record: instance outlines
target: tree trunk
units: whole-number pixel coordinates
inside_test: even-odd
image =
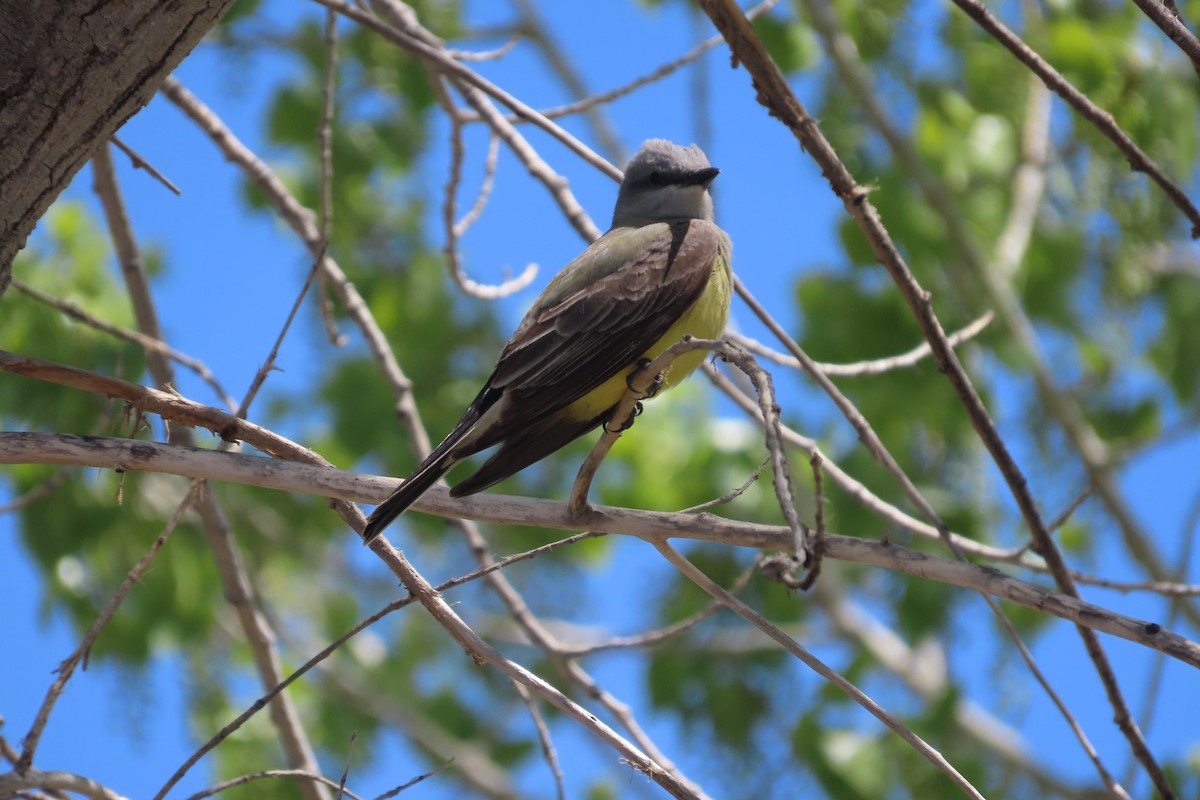
[[[12,261],[47,208],[101,145],[151,98],[163,81],[230,7],[234,0],[25,0],[21,2],[0,2],[0,296],[10,282]]]

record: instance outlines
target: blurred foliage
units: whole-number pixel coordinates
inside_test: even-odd
[[[1169,425],[1194,422],[1200,391],[1200,284],[1191,250],[1184,270],[1167,270],[1162,245],[1187,235],[1178,212],[1095,131],[1056,106],[1045,205],[1011,286],[1034,325],[1050,342],[1050,368],[1100,437],[1115,448],[1137,448]],[[437,118],[434,92],[420,63],[371,34],[352,28],[341,39],[337,124],[333,130],[335,224],[330,248],[370,305],[409,377],[430,433],[447,432],[472,397],[507,333],[489,306],[454,292],[428,230],[440,211],[417,177]],[[707,754],[715,796],[793,796],[794,771],[748,775],[764,748],[784,746],[804,767],[809,795],[838,798],[957,797],[958,792],[899,740],[856,715],[843,695],[799,671],[784,654],[748,642],[741,622],[721,613],[667,644],[630,655],[656,713]],[[963,16],[895,0],[866,4],[837,0],[835,12],[925,166],[950,197],[976,247],[986,254],[1008,222],[1031,82],[1028,72]],[[540,775],[540,747],[519,699],[495,673],[470,668],[459,649],[421,613],[398,612],[333,657],[331,669],[291,689],[326,764],[338,764],[352,730],[362,759],[384,759],[383,733],[400,730],[432,767],[451,755],[420,731],[429,729],[501,767]],[[57,480],[49,499],[20,509],[22,540],[44,575],[43,604],[84,629],[163,525],[187,484],[163,477],[17,467],[2,473],[16,496]],[[188,668],[190,726],[203,741],[260,694],[251,656],[228,609],[201,525],[189,517],[99,640],[90,657],[137,667],[156,652],[180,652]],[[398,593],[391,577],[353,563],[343,527],[317,499],[224,485],[217,488],[261,597],[277,616],[290,668]],[[1034,46],[1117,120],[1171,174],[1194,175],[1197,151],[1195,75],[1177,53],[1167,54],[1131,4],[1063,0],[1023,28]],[[905,164],[894,159],[836,73],[799,3],[758,19],[754,26],[784,71],[815,86],[814,115],[870,196],[949,329],[968,324],[990,306]],[[1006,545],[1005,507],[981,472],[982,451],[950,388],[929,361],[910,369],[840,383],[955,532]],[[702,503],[739,485],[762,461],[760,435],[749,423],[717,418],[713,396],[696,381],[654,404],[653,419],[622,438],[601,473],[595,496],[607,504],[666,510]],[[891,355],[920,333],[856,226],[842,219],[838,264],[795,264],[800,343],[821,360],[849,362]],[[272,395],[268,421],[302,426],[304,442],[336,463],[403,475],[417,463],[405,432],[393,419],[395,399],[365,351],[327,354],[320,384],[308,396]],[[519,572],[535,611],[579,625],[594,624],[598,602],[580,576],[593,572],[650,586],[632,624],[637,631],[678,622],[708,607],[707,596],[673,574],[623,575],[611,565],[632,544],[609,537],[553,552]],[[21,255],[16,276],[128,328],[133,319],[100,225],[78,207],[60,202],[47,217],[37,246]],[[317,127],[324,55],[321,19],[311,17],[273,38],[297,64],[264,110],[263,123],[292,191],[310,208],[318,207]],[[148,381],[141,349],[97,333],[11,290],[2,300],[5,348],[136,381]],[[2,380],[0,410],[5,428],[161,438],[115,404],[37,381]],[[868,569],[825,566],[909,642],[953,638],[961,591]],[[958,686],[909,715],[907,720],[986,793],[1022,797],[1037,789],[957,728]],[[421,566],[460,575],[471,555],[444,522],[417,514],[405,518],[399,535]],[[262,715],[214,754],[214,771],[226,778],[279,761],[273,731]],[[588,440],[502,484],[499,490],[542,497],[564,497]],[[741,595],[777,623],[807,632],[822,625],[804,599],[755,577]],[[838,530],[909,540],[828,482],[827,517]],[[1007,377],[1025,374],[1024,357],[996,325],[961,353],[974,369],[990,363]],[[905,508],[895,482],[858,446],[834,443],[830,455],[877,494]],[[213,39],[232,53],[259,47],[260,3],[241,0]],[[767,473],[742,496],[714,512],[752,521],[778,522]],[[725,586],[751,563],[721,547],[694,546],[688,555]],[[466,28],[457,3],[416,2],[425,24],[450,40]],[[509,526],[488,532],[497,553],[544,544],[546,532]],[[857,681],[878,680],[880,668],[856,643],[839,642],[844,671]],[[1060,534],[1065,549],[1085,560],[1094,548],[1090,518],[1078,515]],[[591,784],[588,798],[624,797],[626,775],[615,772]],[[1021,606],[1009,612],[1020,631],[1035,638],[1049,618]],[[285,783],[260,782],[227,797],[294,797]],[[496,598],[473,585],[458,591],[478,610],[504,614]],[[1054,437],[1034,435],[1047,472],[1062,466]],[[808,464],[798,459],[791,468],[811,517]],[[1168,763],[1182,786],[1196,787],[1196,764]],[[1054,429],[1034,400],[1026,401],[1036,434]],[[257,213],[271,215],[263,198],[246,182],[243,200]],[[978,388],[989,403],[997,387],[981,378]]]

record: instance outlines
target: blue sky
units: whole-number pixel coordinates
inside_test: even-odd
[[[270,346],[310,257],[283,226],[244,209],[238,192],[239,176],[170,104],[157,99],[123,128],[119,135],[184,190],[178,199],[116,157],[133,223],[143,241],[163,247],[167,270],[154,287],[169,341],[180,350],[201,357],[239,398]],[[800,151],[794,139],[755,102],[745,72],[730,70],[723,47],[707,55],[711,97],[720,110],[708,156],[723,171],[717,183],[718,219],[735,241],[735,269],[776,316],[795,328],[791,289],[797,271],[841,263],[834,229],[842,208],[809,158]],[[147,796],[193,747],[184,721],[179,669],[170,659],[159,659],[145,675],[123,675],[103,664],[77,676],[60,702],[39,753],[39,767],[84,773],[131,796]],[[477,282],[498,282],[506,266],[517,272],[531,260],[542,267],[532,287],[503,302],[503,315],[513,322],[554,272],[584,245],[542,190],[506,152],[489,210],[462,243],[467,270]],[[594,91],[619,85],[692,48],[695,33],[676,3],[653,9],[631,4],[609,4],[581,19],[574,4],[550,3],[544,12],[574,58],[594,71],[585,76]],[[15,658],[0,659],[0,705],[6,736],[15,741],[27,727],[57,664],[75,645],[75,637],[55,615],[42,607],[31,566],[17,546],[11,516],[0,517],[0,580]],[[1081,781],[1094,781],[1090,767],[1043,696],[1003,697],[994,682],[991,635],[967,631],[955,644],[954,667],[984,703],[1019,727],[1033,750]],[[230,66],[216,47],[202,47],[183,64],[177,75],[257,152],[271,158],[260,131],[260,108],[292,65],[280,55],[255,58],[251,69]],[[1120,478],[1142,521],[1171,553],[1200,478],[1193,469],[1200,442],[1194,437],[1155,450],[1131,463]],[[1090,669],[1083,668],[1078,636],[1065,627],[1040,641],[1037,656],[1110,765],[1122,773],[1127,751]],[[685,72],[614,103],[609,113],[627,149],[652,136],[693,141],[689,74]],[[533,48],[519,46],[503,60],[479,66],[482,73],[538,108],[569,100],[557,84],[544,80]],[[590,169],[542,134],[529,137],[562,173],[601,229],[607,225],[616,188],[610,179]],[[306,386],[316,365],[307,357],[312,337],[293,334],[284,347],[271,387],[280,391]],[[1189,703],[1161,708],[1149,740],[1165,755],[1196,730]],[[1147,651],[1105,638],[1132,701],[1136,702],[1151,660]],[[447,157],[445,136],[440,134],[419,179],[439,201]],[[623,661],[614,657],[599,668],[618,695],[637,697],[640,690]],[[1096,561],[1110,577],[1138,578],[1114,544],[1105,544]],[[1153,618],[1162,606],[1144,598],[1097,593],[1098,601]],[[1191,671],[1169,669],[1164,697],[1194,697],[1198,686]],[[782,381],[791,403],[812,403],[826,415],[829,403],[793,378]],[[481,26],[510,19],[498,4],[470,3],[470,18]],[[478,130],[473,137],[465,186],[475,186],[485,147]],[[65,194],[94,208],[87,169]],[[608,758],[589,743],[567,739],[563,750],[591,760]],[[216,402],[201,384],[181,372],[182,393],[204,402]],[[195,312],[198,297],[213,316],[213,325],[184,324]],[[358,783],[366,792],[402,781],[394,773]],[[734,305],[734,323],[763,339],[745,310]],[[309,7],[272,2],[272,14],[281,19]],[[1001,428],[1016,432],[1024,422],[998,413]],[[198,771],[181,788],[198,791],[208,780]],[[812,101],[812,84],[797,83],[801,100]],[[431,240],[441,242],[440,221],[430,217]],[[236,293],[215,288],[217,279],[236,281]],[[443,797],[431,786],[416,797]],[[566,122],[571,131],[585,132],[579,121]],[[255,297],[253,314],[239,298]],[[998,407],[1017,408],[1001,396]]]

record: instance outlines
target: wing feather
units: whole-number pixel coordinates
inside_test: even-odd
[[[630,260],[598,279],[533,308],[503,351],[487,387],[504,392],[486,429],[474,431],[468,445],[454,454],[459,457],[478,452],[522,431],[535,428],[540,421],[580,399],[619,371],[636,362],[702,294],[711,275],[721,239],[720,230],[708,223],[692,220],[663,225],[663,231],[649,240]]]

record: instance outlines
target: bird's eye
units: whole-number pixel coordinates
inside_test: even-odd
[[[648,177],[648,183],[652,186],[661,186],[664,182],[662,173],[656,170],[651,172]]]

